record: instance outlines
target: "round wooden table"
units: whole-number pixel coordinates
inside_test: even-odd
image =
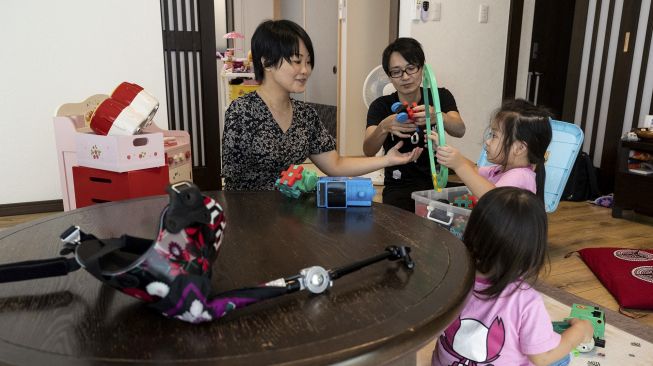
[[[276,192],[211,192],[212,196],[224,207],[227,221],[224,242],[214,268],[212,289],[217,292],[253,285],[296,274],[303,268],[319,265],[327,269],[341,266],[382,253],[389,244],[411,246],[415,268],[411,272],[399,262],[382,261],[338,279],[327,292],[317,295],[302,291],[265,301],[237,310],[214,322],[195,325],[165,318],[146,307],[142,302],[105,286],[83,270],[61,277],[0,284],[0,363],[34,365],[162,364],[197,365],[257,365],[268,364],[313,365],[338,363],[376,365],[412,356],[455,318],[472,285],[474,269],[463,243],[430,221],[394,207],[375,203],[372,207],[337,209],[316,208],[314,195],[291,200]],[[167,195],[92,206],[55,215],[0,232],[0,263],[56,257],[61,247],[58,235],[73,224],[101,238],[116,237],[124,233],[154,239],[159,214],[168,201]]]

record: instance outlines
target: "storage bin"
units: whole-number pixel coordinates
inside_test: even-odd
[[[185,134],[185,135],[174,137],[166,137],[164,141],[165,149],[165,160],[169,170],[169,179],[170,183],[177,183],[181,181],[192,181],[192,154],[188,134],[184,131],[175,131]]]
[[[457,237],[461,239],[471,212],[470,209],[459,207],[453,204],[456,200],[466,194],[471,196],[471,193],[466,186],[445,188],[440,192],[433,190],[415,191],[411,195],[415,202],[415,214],[436,222],[441,226],[449,231]],[[450,203],[439,201],[444,199]]]
[[[72,167],[76,205],[79,208],[99,203],[118,201],[133,198],[155,195],[162,195],[166,193],[165,190],[169,183],[168,166],[130,171],[121,173],[79,166]]]
[[[72,171],[73,166],[77,166],[76,146],[75,139],[76,129],[85,127],[84,117],[81,114],[76,116],[62,116],[54,117],[54,130],[60,176],[60,182],[64,211],[68,211],[76,208],[73,176]]]
[[[123,172],[165,166],[164,154],[163,133],[142,134],[129,136],[106,136],[89,133],[78,133],[75,135],[77,158],[77,165],[116,172]]]

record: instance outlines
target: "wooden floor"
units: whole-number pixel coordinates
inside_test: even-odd
[[[588,299],[610,310],[618,311],[619,307],[614,299],[583,262],[577,254],[564,258],[567,253],[589,247],[618,247],[638,249],[653,249],[653,218],[627,212],[623,215],[629,219],[616,219],[611,217],[611,210],[583,202],[561,202],[557,210],[549,216],[549,253],[551,261],[550,273],[542,273],[542,281],[546,283],[585,299]],[[653,312],[637,312],[638,315],[647,315],[636,320],[653,327]]]
[[[542,274],[541,281],[571,293],[582,298],[590,300],[610,310],[618,311],[618,304],[576,254],[565,259],[566,254],[587,247],[619,247],[645,249],[653,249],[653,218],[636,215],[632,215],[631,219],[615,219],[611,217],[610,209],[603,208],[583,202],[561,202],[556,211],[549,215],[549,250],[551,262],[550,272]],[[55,213],[45,213],[29,215],[0,217],[0,230],[24,222],[50,215]],[[647,315],[636,320],[653,328],[653,313],[641,313]]]

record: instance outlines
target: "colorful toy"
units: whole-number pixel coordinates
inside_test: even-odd
[[[318,180],[317,175],[314,171],[306,169],[302,166],[298,165],[292,165],[286,170],[282,171],[280,176],[275,183],[280,192],[289,197],[298,198],[302,193],[306,193],[314,190]]]
[[[375,193],[372,182],[370,178],[354,177],[320,177],[317,186],[317,207],[334,208],[345,208],[351,206],[370,206]]]
[[[592,341],[588,343],[581,343],[576,349],[580,352],[590,352],[595,346],[605,348],[605,313],[598,307],[579,304],[573,304],[569,317],[562,321],[553,322],[553,330],[560,334],[570,327],[568,320],[572,318],[583,319],[589,320],[592,323],[594,331],[594,335]]]
[[[476,205],[479,199],[475,196],[470,194],[463,194],[465,195],[458,196],[454,198],[453,206],[454,205],[460,207],[469,209],[473,209]]]
[[[90,127],[97,135],[131,135],[140,134],[142,129],[148,126],[152,123],[152,119],[159,107],[159,101],[147,92],[139,85],[127,82],[123,82],[115,89],[110,97],[103,100],[93,112],[90,118]]]
[[[396,119],[399,122],[405,122],[413,119],[414,110],[412,109],[417,107],[417,103],[413,102],[410,106],[407,102],[395,102],[391,107],[392,111],[397,114]]]

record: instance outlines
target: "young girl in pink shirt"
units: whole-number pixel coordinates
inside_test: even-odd
[[[537,278],[547,256],[547,218],[542,200],[527,190],[511,187],[502,187],[491,190],[483,196],[472,211],[462,239],[475,263],[477,272],[474,288],[460,315],[443,333],[438,340],[432,359],[432,366],[493,365],[566,365],[569,361],[569,353],[581,343],[590,341],[593,335],[592,323],[586,320],[574,319],[570,321],[571,326],[561,335],[555,332],[541,296],[531,285]]]
[[[497,165],[477,168],[473,162],[466,158],[454,147],[447,145],[438,147],[436,156],[438,163],[454,170],[458,176],[472,193],[479,198],[492,189],[502,186],[512,186],[526,189],[534,193],[543,200],[544,194],[545,170],[544,165],[546,151],[551,140],[552,132],[549,120],[550,116],[548,112],[522,99],[505,101],[491,121],[485,142],[488,161]],[[437,142],[437,134],[433,133],[428,137]]]

